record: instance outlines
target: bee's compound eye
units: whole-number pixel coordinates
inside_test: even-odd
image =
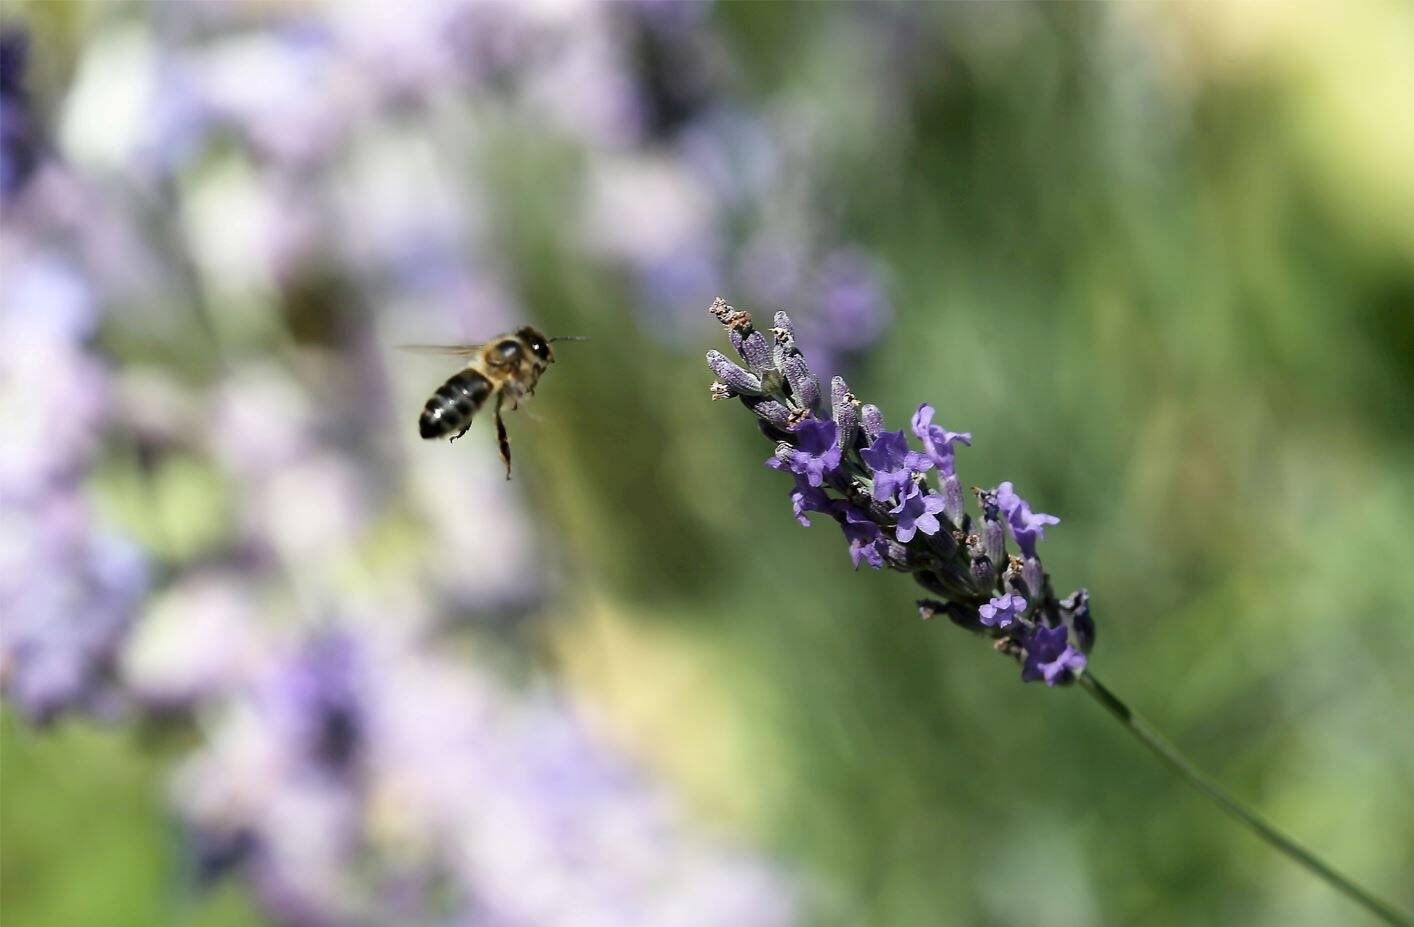
[[[539,359],[548,361],[550,357],[550,351],[548,343],[542,339],[537,337],[532,337],[528,339],[528,344],[531,350]]]

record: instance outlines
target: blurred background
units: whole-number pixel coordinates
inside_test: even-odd
[[[0,784],[0,885],[6,921],[17,925],[732,924],[1337,924],[1363,916],[1163,771],[1079,690],[1019,685],[1015,667],[953,627],[919,624],[905,576],[854,571],[834,530],[797,526],[750,415],[708,400],[704,351],[725,341],[704,308],[719,293],[743,309],[790,310],[817,373],[842,374],[898,428],[921,400],[974,441],[958,462],[966,485],[1013,480],[1038,509],[1061,515],[1045,553],[1058,590],[1089,586],[1100,631],[1090,668],[1261,812],[1374,891],[1413,908],[1414,650],[1414,435],[1409,426],[1414,377],[1414,8],[1400,2],[1095,5],[416,3],[8,3],[4,19],[0,263]],[[525,322],[592,341],[562,345],[533,402],[509,416],[516,476],[505,482],[488,419],[452,446],[417,439],[417,412],[457,362],[397,352],[398,343],[477,341]]]

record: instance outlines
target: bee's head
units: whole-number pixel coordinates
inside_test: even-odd
[[[545,363],[551,363],[554,359],[553,350],[550,345],[551,339],[547,338],[537,329],[531,326],[525,326],[517,331],[517,336],[534,356]]]
[[[552,343],[558,341],[588,341],[586,337],[568,336],[545,337],[538,329],[531,326],[525,326],[517,331],[517,336],[536,357],[547,364],[554,362],[554,355]]]

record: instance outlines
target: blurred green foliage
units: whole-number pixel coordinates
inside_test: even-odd
[[[1080,5],[918,7],[911,96],[856,144],[827,152],[835,210],[850,231],[887,258],[897,316],[886,338],[848,371],[854,391],[900,425],[920,400],[938,406],[940,422],[975,436],[958,465],[971,484],[1012,479],[1037,508],[1063,517],[1044,548],[1058,591],[1088,585],[1100,628],[1092,669],[1236,792],[1359,881],[1413,908],[1414,748],[1406,707],[1414,703],[1414,576],[1406,566],[1414,535],[1414,324],[1414,210],[1364,223],[1383,197],[1410,204],[1409,188],[1373,188],[1363,174],[1377,151],[1406,151],[1409,120],[1346,118],[1347,98],[1323,89],[1352,67],[1373,81],[1407,81],[1414,56],[1389,57],[1384,32],[1411,34],[1409,7],[1372,3],[1349,17],[1303,11],[1295,27],[1231,9],[1204,21],[1190,7]],[[517,469],[569,572],[565,634],[572,640],[579,596],[604,598],[649,634],[664,625],[727,667],[697,698],[727,704],[757,751],[697,790],[703,807],[732,792],[756,792],[744,822],[824,886],[823,924],[1356,924],[1355,910],[1230,822],[1156,764],[1078,692],[1019,685],[1015,669],[954,628],[917,623],[913,587],[901,576],[853,572],[834,528],[800,529],[789,516],[786,481],[760,466],[768,448],[739,408],[708,403],[701,351],[720,344],[705,312],[698,344],[668,344],[629,310],[626,285],[571,251],[557,232],[558,205],[578,182],[572,156],[519,150],[508,132],[497,221],[520,270],[519,289],[547,329],[593,336],[592,344],[567,346],[536,403],[540,424],[517,422]],[[13,924],[236,923],[248,916],[238,897],[188,911],[170,898],[171,844],[160,813],[160,761],[135,737],[67,728],[45,739],[5,723],[4,897]],[[746,93],[798,96],[834,119],[859,119],[843,60],[856,18],[900,12],[880,7],[726,4],[714,14],[741,58]],[[706,731],[685,722],[652,751],[669,768],[689,765]],[[1378,127],[1366,136],[1312,132],[1312,125]]]

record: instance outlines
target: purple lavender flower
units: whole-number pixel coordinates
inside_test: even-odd
[[[95,534],[79,501],[55,496],[38,512],[7,511],[0,533],[0,613],[6,617],[0,631],[0,688],[33,723],[47,723],[70,709],[105,714],[118,705],[115,672],[117,658],[146,585],[146,566],[136,550],[124,542]]]
[[[971,442],[971,433],[954,433],[931,423],[936,410],[931,406],[925,403],[919,406],[912,419],[912,431],[922,444],[927,455],[937,467],[940,474],[945,477],[955,475],[955,451],[952,445],[955,442],[970,446]]]
[[[810,487],[819,487],[823,485],[825,477],[838,469],[841,459],[841,450],[836,443],[836,426],[833,421],[807,418],[795,427],[793,434],[795,438],[795,446],[784,449],[783,455],[771,458],[766,464],[776,469],[786,469],[805,478]]]
[[[823,490],[814,486],[797,473],[795,477],[795,486],[791,493],[793,513],[800,524],[809,527],[811,523],[804,513],[809,511],[822,512],[831,512],[833,502]]]
[[[879,527],[869,516],[852,506],[841,504],[839,510],[840,524],[846,538],[849,542],[849,552],[856,571],[861,562],[867,562],[874,570],[882,569],[887,548],[887,543]]]
[[[941,529],[941,524],[937,516],[944,510],[944,501],[942,497],[930,491],[926,493],[915,484],[910,484],[897,505],[889,511],[897,517],[896,537],[899,542],[906,544],[911,541],[918,531],[930,536],[937,534]]]
[[[933,461],[926,456],[909,448],[904,433],[900,431],[881,433],[869,447],[862,450],[861,457],[871,470],[874,478],[873,497],[880,501],[890,500],[912,483],[915,474],[925,472],[933,468]]]
[[[1035,681],[1043,678],[1048,686],[1069,682],[1086,667],[1087,659],[1085,655],[1067,643],[1067,629],[1062,626],[1053,628],[1038,624],[1023,640],[1025,654],[1022,671],[1022,681]]]
[[[272,702],[278,717],[287,727],[287,734],[295,752],[312,769],[336,777],[350,775],[367,746],[367,712],[362,693],[367,672],[363,665],[364,658],[355,639],[348,634],[331,632],[314,636],[306,642],[277,681],[271,693]]]
[[[875,263],[857,249],[844,247],[827,254],[817,269],[814,282],[815,298],[820,308],[820,329],[829,334],[821,336],[834,351],[858,351],[874,341],[886,325],[890,314],[888,301]]]
[[[861,404],[840,377],[831,380],[832,423],[820,421],[802,403],[785,368],[794,362],[809,370],[795,342],[796,329],[783,314],[777,314],[773,357],[759,369],[760,395],[741,395],[718,381],[713,398],[735,397],[759,415],[763,404],[773,405],[774,426],[761,429],[774,440],[786,434],[778,420],[802,420],[795,443],[780,443],[769,466],[795,474],[792,507],[796,520],[807,525],[806,511],[828,511],[842,526],[856,570],[862,562],[906,572],[933,596],[919,606],[924,618],[945,613],[953,625],[996,640],[996,649],[1021,663],[1027,680],[1044,678],[1050,686],[1070,682],[1082,671],[1095,628],[1083,590],[1059,603],[1034,548],[1048,525],[1059,523],[1054,516],[1033,512],[1009,482],[993,490],[976,490],[981,520],[966,514],[961,482],[955,471],[955,445],[970,445],[971,434],[951,432],[934,423],[934,408],[919,404],[910,424],[926,452],[911,451],[904,431],[884,432],[883,415],[874,404]],[[756,331],[749,313],[737,310],[719,298],[709,308],[738,348]],[[1008,557],[1004,538],[1010,529],[1024,557]],[[730,372],[719,355],[713,355],[710,364],[719,376]],[[840,439],[858,428],[867,440]],[[936,468],[937,485],[927,475]],[[928,540],[915,543],[920,533]]]
[[[1000,484],[995,490],[997,505],[1006,517],[1013,536],[1019,547],[1024,558],[1031,559],[1036,557],[1036,542],[1044,539],[1044,526],[1059,524],[1059,518],[1045,513],[1033,513],[1028,503],[1015,493],[1012,482],[1008,481]]]
[[[41,139],[24,85],[24,74],[28,49],[27,35],[19,30],[6,28],[0,35],[0,198],[8,199],[20,190],[40,163]]]
[[[1027,600],[1019,594],[1008,593],[993,597],[988,603],[978,608],[981,623],[986,626],[1004,629],[1020,619],[1027,606]]]

